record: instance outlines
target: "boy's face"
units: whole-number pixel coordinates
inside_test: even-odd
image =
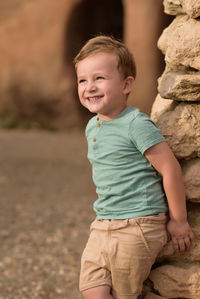
[[[91,55],[80,61],[77,65],[78,92],[81,104],[87,108],[90,112],[98,114],[100,120],[109,120],[113,119],[119,115],[127,106],[127,94],[131,91],[132,85],[130,82],[130,80],[134,81],[132,77],[128,77],[124,79],[118,70],[117,65],[117,58],[115,54],[103,52],[99,52]]]

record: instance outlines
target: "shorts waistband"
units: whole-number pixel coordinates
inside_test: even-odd
[[[160,224],[165,224],[167,219],[167,217],[165,213],[160,213],[162,214],[144,216],[140,217],[125,219],[106,219],[94,220],[91,225],[91,229],[93,228],[101,230],[113,230],[123,228],[129,225],[129,224],[134,225],[143,224],[141,223]]]

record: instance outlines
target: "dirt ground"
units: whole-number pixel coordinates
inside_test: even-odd
[[[94,188],[91,178],[91,170],[86,157],[87,153],[87,146],[83,132],[63,133],[56,133],[32,131],[8,131],[0,130],[0,274],[0,299],[25,299],[33,298],[58,299],[62,298],[71,299],[77,299],[82,298],[78,290],[78,282],[80,262],[80,257],[89,232],[89,225],[93,218],[92,203],[96,197]]]

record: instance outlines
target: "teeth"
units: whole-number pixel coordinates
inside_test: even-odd
[[[97,100],[101,98],[101,96],[96,96],[94,97],[90,97],[87,99],[92,100]]]

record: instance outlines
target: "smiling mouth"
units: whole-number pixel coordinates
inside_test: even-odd
[[[91,97],[87,97],[87,100],[90,102],[95,102],[101,99],[103,96],[93,96]]]

